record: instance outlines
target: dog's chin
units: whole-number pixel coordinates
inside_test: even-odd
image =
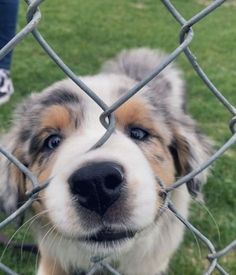
[[[79,241],[83,243],[86,247],[92,250],[95,249],[99,252],[107,252],[123,250],[124,249],[131,244],[137,232],[138,231],[127,230],[121,231],[123,230],[117,231],[115,231],[107,229],[102,229],[94,234],[79,238]]]

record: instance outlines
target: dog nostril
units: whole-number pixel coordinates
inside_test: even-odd
[[[115,190],[118,186],[119,188],[123,180],[123,177],[121,173],[117,170],[116,170],[111,174],[106,176],[104,182],[104,187],[109,190]]]
[[[88,197],[90,193],[90,189],[89,186],[88,186],[86,181],[82,182],[84,181],[80,181],[80,184],[75,185],[75,188],[74,189],[76,193],[83,197]]]

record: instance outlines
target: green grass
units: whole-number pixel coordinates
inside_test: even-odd
[[[96,73],[103,61],[125,48],[144,46],[162,49],[166,52],[170,52],[177,47],[179,26],[158,0],[117,0],[113,1],[73,0],[68,1],[58,0],[51,0],[43,3],[41,8],[43,16],[39,29],[46,39],[75,73],[80,75]],[[235,42],[236,6],[223,6],[194,27],[195,35],[191,47],[205,71],[218,88],[229,99],[232,104],[236,104],[235,86],[236,72],[235,68],[236,60]],[[225,155],[216,162],[213,168],[211,177],[204,189],[205,206],[193,202],[191,209],[191,222],[213,242],[219,250],[236,238],[236,221],[235,217],[236,201],[235,169],[236,155],[234,146]],[[57,80],[64,78],[63,74],[47,56],[30,35],[15,49],[12,74],[16,91],[10,103],[0,107],[0,131],[2,132],[10,126],[11,114],[16,105],[32,91],[38,91]],[[188,110],[199,123],[203,131],[215,141],[218,148],[231,136],[228,125],[231,115],[212,95],[199,79],[182,54],[177,61],[179,66],[183,69],[187,84]],[[189,274],[193,275],[201,274],[207,264],[205,258],[207,254],[205,247],[200,244],[200,249],[191,231],[187,233],[184,242],[171,262],[170,273],[176,275]],[[8,248],[2,259],[3,262],[21,274],[27,275],[34,274],[35,266],[35,257]],[[188,1],[177,0],[173,2],[187,19],[204,7],[195,0]],[[236,274],[236,252],[232,252],[220,260],[230,274]],[[19,29],[25,25],[25,6],[21,2]],[[14,236],[14,241],[21,241],[24,237],[27,226]],[[10,235],[15,232],[15,228],[8,227],[5,231]],[[4,247],[0,246],[0,256]]]

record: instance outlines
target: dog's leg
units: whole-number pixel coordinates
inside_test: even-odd
[[[55,259],[51,259],[50,257],[46,256],[43,255],[41,258],[38,270],[37,275],[67,275],[67,273],[63,270],[61,266]]]

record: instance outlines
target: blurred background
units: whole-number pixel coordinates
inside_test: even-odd
[[[102,0],[98,1],[88,0],[49,0],[41,4],[42,18],[39,29],[44,37],[69,67],[78,75],[94,74],[98,72],[101,65],[105,60],[115,55],[123,49],[143,46],[160,49],[169,54],[178,46],[180,27],[160,1],[154,0]],[[190,47],[204,70],[215,85],[233,105],[236,105],[236,52],[235,48],[236,34],[236,0],[226,3],[205,18],[193,28],[195,35]],[[191,208],[191,214],[190,221],[215,244],[217,249],[222,249],[227,244],[236,238],[236,220],[235,216],[236,202],[236,153],[235,146],[227,151],[225,155],[214,163],[208,183],[203,190],[205,203],[193,202]],[[31,35],[30,35],[15,48],[12,67],[12,76],[15,88],[15,93],[7,104],[0,106],[0,134],[4,133],[11,124],[11,115],[17,104],[33,91],[38,91],[56,81],[65,77],[58,67],[51,61]],[[183,54],[176,61],[178,65],[183,71],[186,82],[187,96],[187,109],[198,122],[200,129],[214,140],[215,148],[219,148],[228,140],[231,135],[228,125],[231,115],[217,100],[200,80]],[[189,274],[193,275],[201,274],[208,263],[205,259],[208,252],[190,231],[186,231],[185,240],[172,260],[169,275]],[[38,256],[33,255],[0,245],[0,257],[2,262],[21,274],[27,275],[35,274]],[[173,0],[172,2],[186,19],[190,18],[212,1],[204,0]],[[14,234],[16,227],[10,225],[4,230],[10,238],[14,233],[13,241],[22,242],[31,241],[29,222]],[[236,252],[234,251],[221,259],[221,263],[230,274],[236,274]],[[26,4],[21,0],[18,31],[25,25]]]

